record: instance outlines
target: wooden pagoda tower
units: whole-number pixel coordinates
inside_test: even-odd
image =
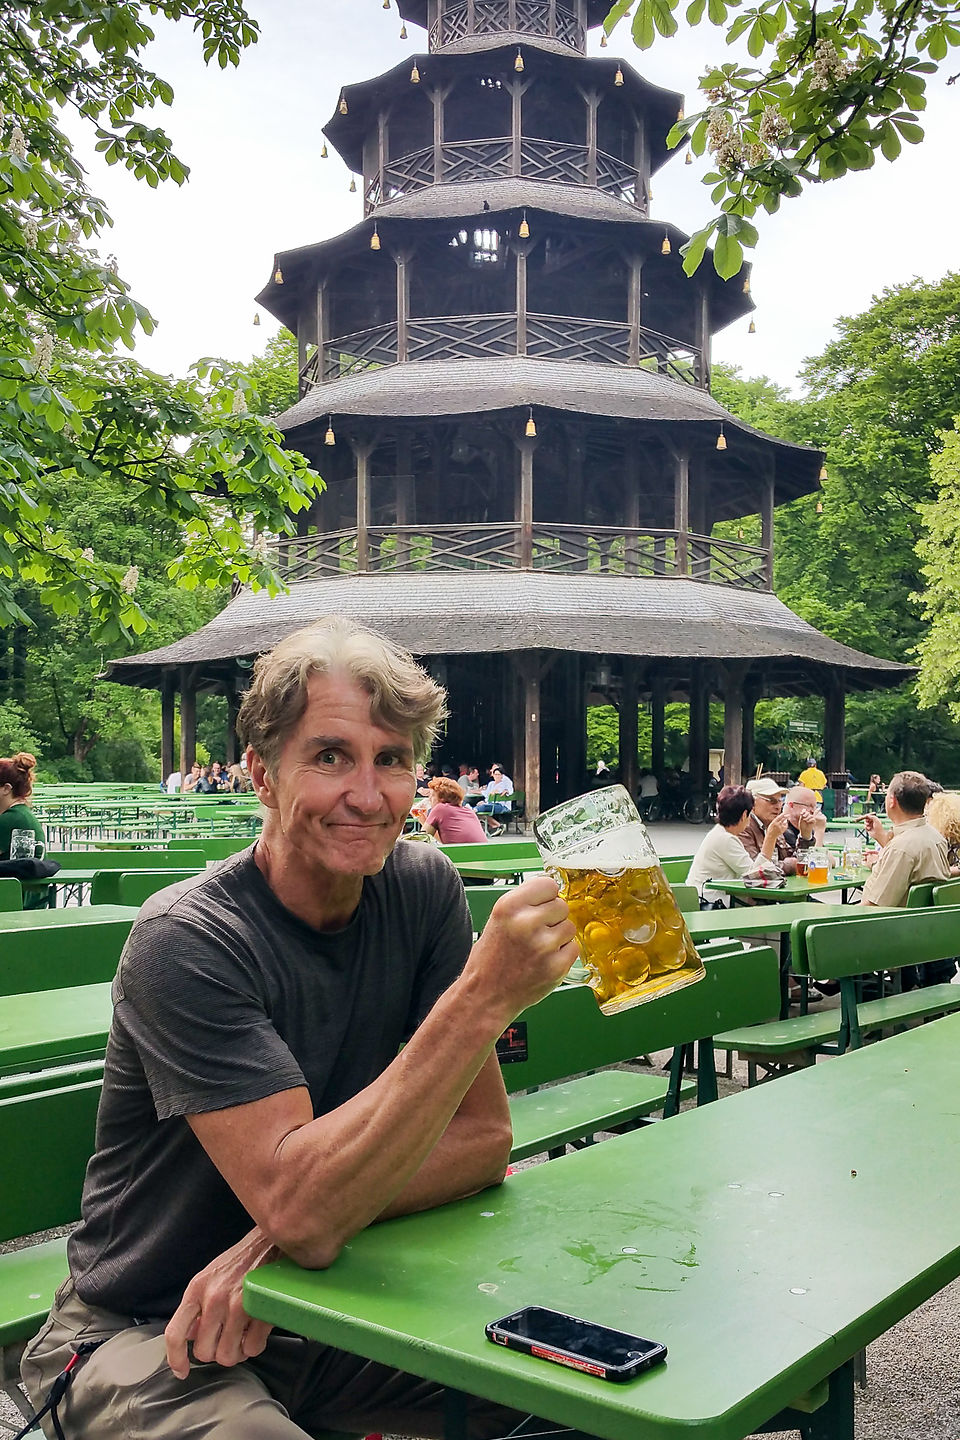
[[[311,457],[328,487],[279,553],[290,593],[276,598],[242,592],[205,629],[168,648],[113,664],[112,679],[160,687],[164,695],[164,766],[171,765],[175,692],[181,696],[182,763],[192,759],[194,698],[199,687],[226,692],[233,713],[253,656],[308,619],[348,612],[407,645],[449,686],[452,714],[442,759],[504,762],[534,812],[583,786],[587,698],[605,697],[620,708],[622,778],[632,786],[637,770],[637,705],[653,706],[653,770],[663,769],[663,704],[688,700],[691,781],[695,792],[706,790],[709,699],[724,700],[727,780],[752,768],[752,709],[760,695],[821,693],[826,699],[827,768],[842,769],[844,690],[896,684],[908,671],[833,642],[793,615],[772,593],[774,507],[816,489],[823,456],[758,432],[725,412],[710,396],[710,336],[752,309],[748,269],[724,283],[707,260],[691,280],[681,270],[682,232],[650,215],[651,176],[670,158],[664,142],[683,97],[648,84],[622,59],[586,56],[587,31],[604,20],[609,0],[398,0],[403,21],[427,28],[429,48],[373,80],[344,88],[323,134],[360,181],[365,218],[342,235],[278,256],[259,302],[299,338],[300,401],[278,420],[290,443]],[[760,515],[759,546],[717,534],[718,523]]]

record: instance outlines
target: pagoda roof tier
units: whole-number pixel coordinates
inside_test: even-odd
[[[509,180],[434,186],[392,202],[349,229],[328,239],[275,254],[270,280],[256,297],[256,302],[296,334],[305,286],[314,285],[319,267],[367,249],[376,225],[385,253],[392,243],[414,240],[426,222],[455,221],[470,228],[492,226],[496,217],[508,217],[514,233],[524,212],[532,230],[538,219],[555,217],[596,224],[597,241],[610,242],[609,221],[617,221],[622,235],[632,234],[647,241],[651,257],[661,264],[660,248],[665,235],[671,240],[672,263],[681,271],[680,249],[690,238],[687,232],[668,222],[646,218],[634,208],[590,188],[557,185],[514,178]],[[713,269],[712,250],[708,248],[701,269],[709,297],[711,333],[715,333],[756,309],[747,287],[752,267],[746,262],[732,279],[724,280]],[[284,279],[280,284],[273,278],[278,268]]]
[[[699,426],[712,453],[711,463],[714,475],[737,474],[745,462],[757,466],[765,455],[776,459],[775,504],[780,504],[816,490],[823,452],[765,434],[726,411],[707,391],[643,368],[600,365],[577,361],[556,361],[504,357],[481,360],[418,362],[375,368],[316,387],[275,420],[291,445],[298,445],[297,431],[343,417],[407,420],[460,416],[501,411],[525,412],[530,407],[555,412],[567,419],[576,415],[677,425],[694,434]],[[722,454],[713,450],[722,425],[729,444]],[[736,434],[749,439],[749,450],[737,446]]]
[[[398,0],[398,10],[402,18],[425,29],[428,24],[428,0]],[[586,8],[588,27],[595,28],[602,25],[611,7],[610,0],[587,0]]]
[[[339,99],[348,105],[345,116],[338,107],[322,131],[352,171],[363,172],[363,143],[376,125],[378,113],[390,96],[409,89],[411,70],[415,61],[424,85],[436,75],[482,74],[499,54],[505,71],[511,71],[518,41],[506,46],[498,36],[496,45],[476,55],[414,54],[391,70],[371,79],[344,86]],[[649,83],[624,58],[575,56],[567,51],[549,54],[548,61],[554,73],[572,88],[588,79],[613,88],[618,70],[623,78],[619,93],[643,111],[646,119],[651,174],[655,173],[675,153],[667,150],[666,138],[683,106],[684,95]],[[520,36],[524,48],[540,48],[535,37]]]
[[[152,688],[164,667],[195,666],[199,685],[215,683],[227,666],[252,659],[298,628],[326,615],[344,615],[367,624],[419,656],[539,650],[646,657],[666,662],[699,659],[754,661],[768,694],[812,694],[823,685],[824,671],[842,671],[851,690],[894,686],[915,672],[910,667],[866,655],[823,635],[792,612],[770,592],[745,592],[693,581],[513,572],[507,584],[501,573],[476,572],[455,574],[358,575],[296,584],[284,595],[242,591],[220,614],[193,635],[157,650],[110,663],[110,680]]]

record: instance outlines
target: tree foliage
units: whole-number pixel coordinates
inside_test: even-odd
[[[709,152],[715,166],[703,177],[718,213],[684,247],[684,268],[692,275],[713,238],[715,269],[726,278],[738,273],[745,250],[758,242],[754,220],[761,209],[774,214],[783,199],[798,196],[806,184],[827,182],[874,165],[878,153],[892,162],[904,146],[922,141],[927,80],[960,42],[960,7],[948,0],[850,0],[824,6],[816,0],[684,0],[687,25],[713,24],[742,58],[709,66],[698,82],[706,104],[694,114],[679,117],[667,140],[672,147],[688,140],[696,156]],[[608,35],[622,19],[630,17],[633,39],[642,50],[677,31],[680,0],[616,0],[604,24]]]
[[[234,575],[253,584],[277,585],[277,579],[252,544],[255,532],[288,530],[288,515],[308,505],[317,481],[302,456],[281,449],[279,434],[246,404],[253,382],[210,362],[174,383],[114,354],[119,344],[132,348],[137,328],[150,332],[154,322],[121,281],[112,258],[101,259],[95,247],[110,221],[102,202],[91,192],[60,121],[68,110],[92,126],[106,162],[122,164],[149,185],[184,182],[188,173],[163,130],[145,123],[152,107],[172,102],[171,86],[144,66],[141,54],[154,35],[146,20],[154,15],[193,24],[207,61],[235,65],[258,31],[238,0],[118,0],[107,7],[88,0],[14,0],[0,9],[0,622],[29,620],[15,595],[17,578],[33,583],[42,604],[67,617],[90,610],[101,640],[142,632],[147,620],[135,597],[129,556],[109,563],[92,547],[76,548],[65,530],[59,484],[121,483],[149,523],[165,516],[182,529],[183,545],[170,561],[172,576],[187,586],[213,586]]]
[[[927,707],[945,701],[953,718],[960,721],[960,434],[952,430],[943,435],[943,451],[932,461],[932,472],[937,491],[935,499],[924,508],[925,531],[919,546],[926,586],[920,597],[923,615],[930,627],[920,644],[921,670],[918,687],[921,704]]]

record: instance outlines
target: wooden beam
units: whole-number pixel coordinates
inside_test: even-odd
[[[737,662],[731,662],[721,667],[722,690],[724,707],[724,784],[733,786],[742,784],[744,777],[743,753],[744,717],[744,680],[747,666]]]
[[[537,444],[536,439],[525,436],[516,442],[520,454],[519,501],[516,518],[520,528],[520,568],[526,570],[532,569],[534,494],[533,488],[534,482],[533,459]]]
[[[369,566],[370,484],[370,457],[374,447],[372,443],[351,442],[356,462],[356,517],[358,573],[367,573]]]
[[[629,658],[622,661],[622,678],[621,697],[618,715],[619,725],[619,765],[621,782],[632,796],[636,796],[638,781],[638,691],[640,667],[635,659]]]
[[[175,673],[170,669],[163,669],[161,679],[161,781],[165,782],[174,769],[175,694],[176,690]]]
[[[674,495],[674,528],[677,532],[676,551],[677,563],[676,572],[678,576],[687,576],[689,572],[688,543],[689,525],[689,497],[690,465],[688,452],[680,451],[676,453]]]
[[[179,675],[180,705],[180,769],[183,779],[189,773],[196,756],[196,696],[194,667],[181,665]]]
[[[846,772],[845,743],[845,677],[841,674],[831,676],[825,695],[824,733],[826,769],[828,773]]]
[[[664,676],[657,675],[653,677],[651,684],[651,756],[650,767],[658,781],[662,781],[665,769],[665,718],[664,714],[666,685]]]
[[[237,763],[239,759],[239,738],[237,732],[237,719],[240,706],[240,699],[232,682],[228,682],[226,695],[227,705],[227,717],[225,741],[225,759],[228,766]]]

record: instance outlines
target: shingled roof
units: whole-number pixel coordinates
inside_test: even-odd
[[[518,571],[509,573],[358,575],[295,584],[285,595],[243,592],[199,632],[161,649],[111,663],[108,678],[123,683],[155,687],[161,666],[209,666],[225,660],[251,659],[308,622],[335,613],[363,622],[419,655],[508,652],[535,649],[682,660],[691,658],[757,660],[773,693],[791,693],[820,665],[845,671],[850,688],[865,689],[894,685],[913,673],[909,667],[862,654],[819,633],[769,592],[750,592],[696,582],[581,575],[563,576]]]

